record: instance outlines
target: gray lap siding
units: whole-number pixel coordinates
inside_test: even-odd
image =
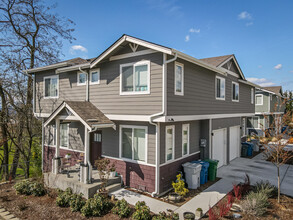
[[[214,72],[181,59],[176,59],[177,62],[184,64],[184,96],[176,95],[174,93],[174,62],[168,64],[167,69],[168,74],[167,81],[167,115],[195,115],[218,114],[241,113],[254,113],[254,104],[251,104],[251,86],[239,82],[239,102],[232,102],[232,81],[238,82],[238,78],[231,75],[224,76]],[[215,77],[218,76],[225,78],[225,100],[216,100],[215,95]]]
[[[97,68],[100,68],[100,84],[89,85],[89,101],[98,107],[104,114],[135,115],[150,115],[162,111],[162,65],[163,57],[162,53],[153,53],[145,55],[128,58],[112,61],[106,61],[98,65]],[[59,99],[44,99],[44,77],[54,75],[56,77],[55,70],[51,71],[45,71],[36,74],[36,113],[51,113],[65,100],[84,101],[86,97],[86,86],[77,86],[77,71],[73,71],[59,74]],[[148,60],[150,61],[150,94],[134,95],[120,95],[120,64],[124,64],[141,61]]]

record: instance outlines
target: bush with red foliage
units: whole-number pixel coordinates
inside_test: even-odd
[[[210,220],[218,220],[219,218],[219,216],[210,206],[208,211],[209,219]]]
[[[237,200],[240,200],[242,196],[242,187],[239,185],[233,184],[233,191],[234,195]]]

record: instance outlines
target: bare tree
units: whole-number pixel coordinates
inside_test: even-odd
[[[5,46],[0,48],[0,70],[6,73],[10,79],[7,84],[3,86],[4,93],[13,111],[13,124],[7,132],[10,140],[14,143],[15,149],[11,176],[15,176],[16,168],[18,165],[20,155],[26,163],[23,164],[25,171],[25,176],[29,178],[29,171],[31,154],[31,150],[34,143],[41,135],[40,122],[34,118],[32,106],[33,96],[33,79],[23,75],[22,71],[26,69],[31,69],[38,66],[51,64],[58,61],[61,54],[62,42],[64,40],[71,42],[75,39],[72,37],[73,27],[74,23],[71,20],[63,18],[52,12],[57,5],[47,6],[42,0],[2,0],[0,4],[0,44]]]

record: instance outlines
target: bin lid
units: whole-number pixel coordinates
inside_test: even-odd
[[[201,169],[202,165],[198,163],[192,163],[188,162],[181,165],[185,168],[196,169]]]

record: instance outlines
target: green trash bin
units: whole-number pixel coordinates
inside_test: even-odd
[[[217,166],[219,161],[218,160],[206,159],[207,160],[203,160],[209,163],[208,174],[208,176],[209,180],[214,181],[216,180],[217,172]]]

